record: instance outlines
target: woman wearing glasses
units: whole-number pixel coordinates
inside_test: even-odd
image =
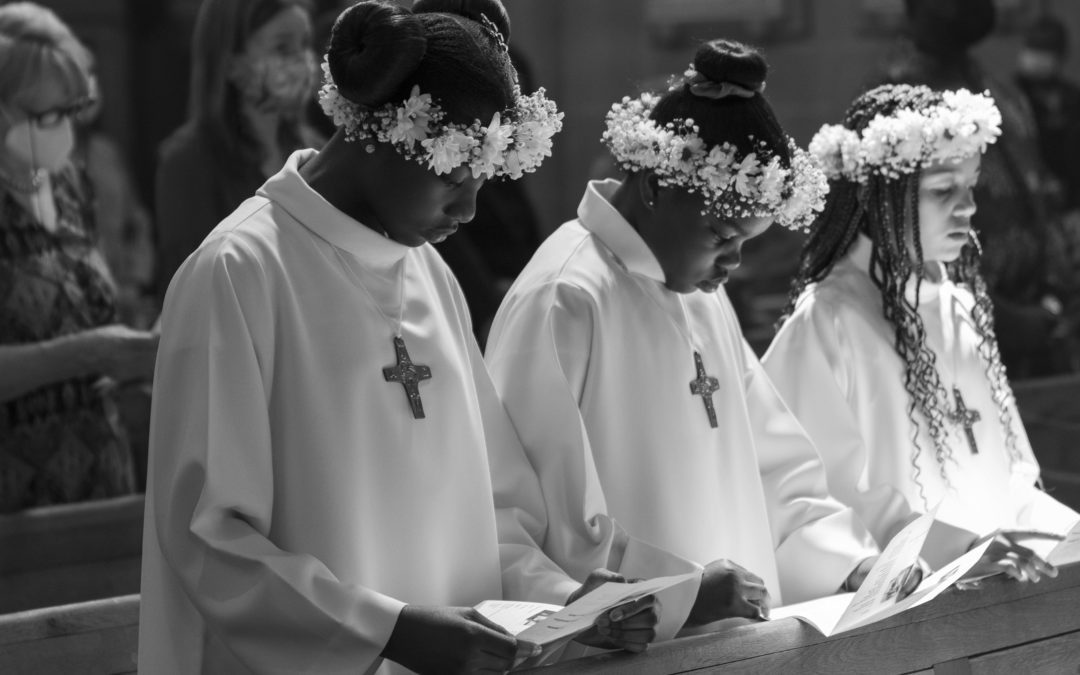
[[[74,139],[72,116],[88,104],[87,54],[84,48],[52,11],[31,3],[10,3],[0,9],[0,374],[0,513],[36,506],[114,496],[134,491],[136,483],[131,453],[110,392],[115,383],[152,377],[158,335],[129,329],[116,322],[115,293],[111,277],[95,244],[91,202],[86,179],[69,161]]]

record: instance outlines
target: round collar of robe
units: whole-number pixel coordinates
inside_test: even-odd
[[[335,247],[342,249],[361,260],[366,260],[381,265],[391,264],[404,258],[410,247],[393,240],[345,214],[327,201],[324,197],[309,186],[299,173],[299,168],[319,154],[315,149],[303,149],[292,153],[281,170],[266,181],[257,193],[285,211],[296,221]]]
[[[582,226],[598,238],[601,242],[618,260],[628,272],[654,280],[662,284],[665,282],[665,275],[658,261],[646,242],[634,228],[610,202],[611,197],[621,184],[617,179],[590,181],[578,209],[578,219]]]

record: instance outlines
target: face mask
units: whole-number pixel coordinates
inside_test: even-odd
[[[301,55],[288,57],[273,55],[255,59],[239,59],[234,66],[232,80],[246,100],[260,110],[285,112],[298,110],[310,97],[315,81],[317,67],[313,53],[308,50]]]
[[[70,157],[75,144],[74,134],[71,119],[65,116],[53,126],[43,127],[28,119],[18,122],[9,129],[5,138],[5,149],[32,168],[55,172],[66,164]]]
[[[1057,60],[1054,55],[1043,51],[1025,49],[1018,55],[1018,70],[1024,76],[1033,80],[1048,80],[1053,78],[1057,71]]]

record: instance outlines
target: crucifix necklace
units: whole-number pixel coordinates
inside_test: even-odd
[[[968,408],[958,387],[954,386],[952,390],[955,404],[954,410],[949,413],[949,418],[955,423],[963,427],[964,431],[970,450],[972,454],[978,454],[978,448],[973,430],[973,425],[981,420],[981,415],[978,410]]]
[[[685,327],[672,317],[668,311],[650,294],[649,289],[644,289],[645,293],[672,322],[689,344],[693,355],[695,376],[689,383],[689,391],[692,396],[700,396],[704,405],[706,414],[711,428],[718,428],[718,421],[712,395],[720,389],[719,379],[708,374],[701,355],[696,347],[689,318],[682,297],[676,294]]]
[[[968,408],[959,387],[959,368],[957,364],[957,352],[961,349],[951,311],[951,295],[939,291],[940,314],[942,324],[943,350],[949,357],[952,372],[948,374],[954,383],[951,389],[953,404],[952,408],[946,410],[946,417],[953,423],[962,428],[971,453],[975,456],[979,452],[973,428],[974,424],[981,420],[981,414],[977,409]],[[945,359],[941,358],[941,365],[945,367]]]
[[[431,368],[426,365],[416,364],[412,361],[402,334],[403,318],[405,303],[405,276],[407,257],[403,257],[401,263],[399,309],[396,323],[387,315],[371,293],[354,272],[353,275],[357,282],[381,316],[395,329],[393,344],[396,361],[394,365],[387,366],[382,369],[384,381],[394,383],[400,383],[403,388],[414,419],[422,419],[426,417],[419,389],[420,382],[432,378]],[[335,246],[335,253],[343,265],[352,273],[351,269],[345,262]]]

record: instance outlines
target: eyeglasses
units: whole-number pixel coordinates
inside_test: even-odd
[[[91,97],[84,97],[69,105],[61,106],[38,112],[28,111],[27,114],[28,119],[38,126],[45,127],[57,126],[63,119],[73,117],[83,112],[95,104],[96,100]]]

